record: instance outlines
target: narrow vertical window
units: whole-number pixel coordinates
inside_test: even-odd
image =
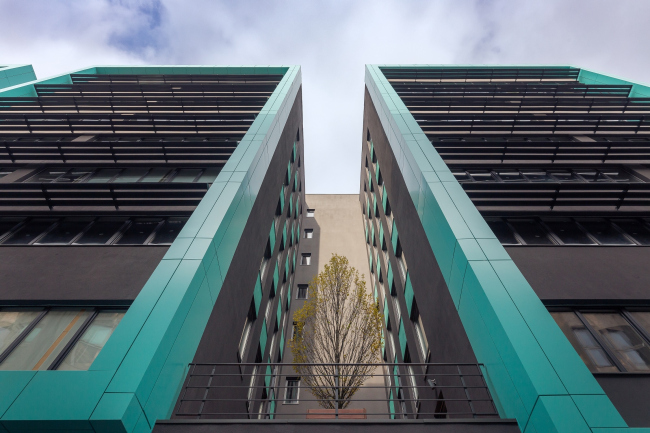
[[[296,377],[290,377],[286,379],[285,395],[284,404],[298,404],[300,384],[300,378]]]
[[[303,300],[308,298],[308,285],[306,284],[300,284],[299,286],[298,284],[297,299],[303,299]]]
[[[310,265],[311,263],[311,254],[309,253],[303,253],[301,259],[301,265]]]

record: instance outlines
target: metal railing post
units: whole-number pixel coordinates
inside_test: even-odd
[[[336,401],[335,412],[335,418],[338,419],[339,410],[339,374],[338,363],[335,367],[335,397]]]

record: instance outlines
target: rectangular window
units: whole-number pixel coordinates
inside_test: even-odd
[[[305,216],[310,217],[314,217],[315,215],[315,209],[307,209],[307,215]]]
[[[310,265],[311,263],[311,254],[309,253],[303,253],[301,259],[301,265]]]
[[[300,378],[296,377],[288,377],[286,380],[285,395],[284,404],[298,404],[299,396],[300,382]]]
[[[69,309],[62,308],[37,310],[21,309],[0,309],[0,370],[87,370],[95,359],[125,314],[123,310]]]
[[[308,285],[304,284],[300,284],[299,283],[298,288],[296,299],[307,299],[308,297]]]
[[[297,337],[298,333],[298,322],[293,322],[292,327],[291,336],[291,340],[293,340]]]
[[[310,239],[313,238],[313,229],[305,229],[304,232],[304,238]]]
[[[648,340],[647,324],[643,320],[648,313],[630,312],[624,309],[610,312],[569,311],[553,312],[551,314],[583,360],[592,372],[650,372],[650,344]]]

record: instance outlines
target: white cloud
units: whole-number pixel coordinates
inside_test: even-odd
[[[308,193],[353,193],[358,192],[362,130],[364,63],[572,64],[635,80],[648,82],[647,33],[645,19],[650,11],[650,3],[634,1],[560,1],[528,2],[498,1],[330,1],[238,2],[192,1],[44,1],[16,2],[0,0],[0,63],[33,63],[39,78],[96,64],[300,64],[303,68],[303,93],[305,128],[307,189]]]

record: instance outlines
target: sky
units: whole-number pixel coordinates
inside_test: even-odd
[[[568,64],[643,83],[650,83],[650,31],[647,20],[650,15],[650,1],[632,0],[491,1],[467,0],[278,1],[154,0],[131,1],[109,0],[23,0],[0,0],[0,64],[33,64],[38,79],[94,65],[124,65],[128,64],[277,65],[297,64],[302,66],[306,188],[308,194],[358,193],[361,155],[365,64]]]

